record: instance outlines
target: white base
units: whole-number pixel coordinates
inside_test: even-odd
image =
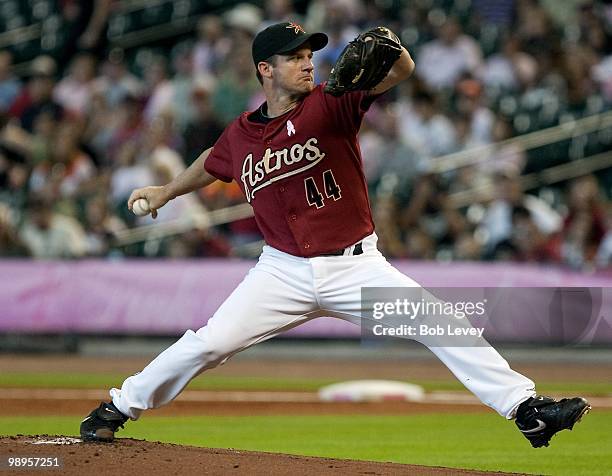
[[[368,401],[423,401],[425,396],[424,389],[417,385],[398,381],[376,380],[359,380],[337,383],[321,388],[318,393],[321,401],[349,401],[353,402]]]

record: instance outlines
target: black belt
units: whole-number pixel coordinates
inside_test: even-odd
[[[360,242],[353,246],[346,248],[327,253],[322,254],[319,256],[340,256],[344,255],[347,249],[353,248],[351,253],[347,254],[350,255],[355,256],[363,254],[363,252],[362,243]]]

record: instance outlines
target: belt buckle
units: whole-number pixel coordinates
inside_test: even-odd
[[[320,256],[345,256],[345,251],[349,250],[349,252],[346,256],[357,256],[363,254],[363,249],[362,242],[361,242],[346,248],[327,253]]]

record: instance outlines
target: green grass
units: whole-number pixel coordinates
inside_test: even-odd
[[[175,418],[147,415],[138,423],[130,422],[119,436],[200,446],[265,451],[329,457],[383,461],[487,470],[562,475],[606,475],[612,473],[612,460],[609,455],[612,444],[612,412],[594,412],[578,425],[573,432],[563,432],[555,437],[550,448],[532,449],[511,422],[506,422],[494,414],[438,414],[399,416],[352,415],[328,416],[180,417]],[[0,417],[0,434],[56,434],[75,435],[79,424],[78,417]]]
[[[316,391],[322,386],[337,382],[339,379],[329,379],[265,377],[228,376],[209,374],[191,382],[188,388],[193,389],[222,390],[243,390]],[[6,373],[0,374],[0,387],[55,388],[98,388],[103,389],[120,386],[127,374],[47,373],[40,373]],[[539,381],[537,387],[539,392],[558,394],[562,393],[601,396],[612,395],[612,382],[572,382],[564,383]],[[430,381],[410,380],[424,387],[426,391],[442,390],[447,391],[466,389],[457,381]]]

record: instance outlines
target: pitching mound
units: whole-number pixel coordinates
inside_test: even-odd
[[[30,458],[30,464],[41,463],[42,458],[52,458],[46,462],[53,464],[56,457],[60,466],[54,471],[47,467],[45,474],[51,473],[66,475],[98,474],[103,475],[204,475],[289,475],[293,476],[308,475],[369,475],[460,474],[483,475],[496,473],[469,471],[446,468],[309,457],[257,452],[203,448],[121,438],[110,444],[84,443],[73,437],[43,435],[29,436],[0,437],[0,470],[7,470],[9,458]],[[33,474],[36,469],[32,468],[27,474]],[[22,467],[19,474],[24,474]]]

